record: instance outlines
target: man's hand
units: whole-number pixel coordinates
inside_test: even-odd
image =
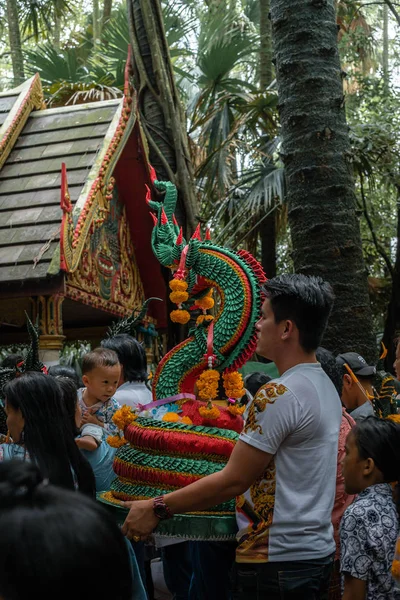
[[[104,423],[99,420],[96,416],[92,415],[89,411],[85,411],[82,416],[82,419],[81,424],[83,425],[89,423],[95,424],[104,427]]]
[[[122,528],[122,533],[129,539],[136,541],[147,538],[151,534],[158,524],[159,520],[155,515],[153,509],[153,500],[139,500],[141,501],[127,502],[122,503],[126,508],[131,508]]]

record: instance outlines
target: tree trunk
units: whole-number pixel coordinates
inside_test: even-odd
[[[265,92],[265,90],[272,81],[273,76],[272,69],[272,39],[271,22],[269,17],[270,7],[270,0],[259,0],[260,20],[260,59],[259,63],[260,77],[260,88],[261,92]],[[261,221],[259,229],[261,244],[261,263],[268,278],[276,276],[276,219],[275,210]],[[271,209],[266,207],[265,210],[268,211]]]
[[[103,5],[103,28],[109,19],[110,19],[112,7],[112,0],[104,0]]]
[[[383,48],[382,59],[383,75],[384,87],[386,94],[389,89],[389,40],[388,35],[389,13],[389,9],[386,3],[383,7]]]
[[[53,38],[53,44],[56,49],[60,49],[61,29],[61,18],[57,13],[57,11],[55,11],[54,23]]]
[[[15,86],[19,85],[25,80],[24,71],[24,67],[22,50],[21,39],[18,16],[18,9],[16,0],[6,0],[7,21],[8,27],[8,32],[12,64],[13,74],[13,81]]]
[[[128,5],[128,16],[133,56],[133,67],[135,84],[138,94],[141,123],[149,144],[150,158],[160,180],[168,180],[176,185],[178,192],[178,204],[181,214],[176,214],[177,220],[183,224],[187,234],[192,232],[197,225],[196,218],[197,202],[194,189],[193,174],[188,144],[185,115],[180,100],[176,86],[163,24],[161,8],[159,0],[129,0]]]
[[[368,360],[376,360],[376,350],[372,327],[372,317],[368,294],[367,276],[363,258],[359,224],[355,210],[356,202],[350,157],[350,146],[345,116],[340,64],[337,43],[337,30],[333,0],[271,0],[271,11],[281,123],[282,154],[287,176],[287,190],[288,212],[293,249],[295,271],[320,276],[332,284],[337,297],[324,339],[324,345],[333,352],[357,351]]]
[[[100,15],[99,0],[93,0],[93,44],[95,51],[101,39],[101,24]]]
[[[396,257],[393,276],[391,298],[388,307],[383,337],[383,341],[388,351],[385,361],[385,366],[387,370],[393,372],[393,365],[396,349],[394,342],[394,340],[400,336],[400,189],[398,192],[397,231],[397,242]]]

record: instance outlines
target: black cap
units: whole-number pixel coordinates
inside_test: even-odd
[[[368,365],[368,364],[362,356],[355,352],[346,352],[348,353],[339,354],[336,358],[337,364],[342,365],[347,364],[356,376],[367,377],[371,377],[376,375],[376,370],[375,366]]]

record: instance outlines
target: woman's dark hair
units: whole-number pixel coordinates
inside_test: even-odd
[[[374,416],[370,416],[357,423],[352,431],[355,437],[355,441],[359,454],[362,459],[372,458],[376,466],[381,472],[384,478],[385,482],[390,482],[399,481],[400,477],[400,425],[392,420],[386,419],[381,419]]]
[[[71,367],[66,365],[57,364],[49,367],[48,371],[48,375],[50,375],[53,377],[64,377],[69,378],[73,380],[77,387],[82,387],[81,384],[80,379],[78,375],[75,370]]]
[[[300,345],[307,352],[315,351],[320,344],[333,305],[334,297],[331,285],[320,277],[308,276],[301,274],[287,274],[278,276],[268,280],[263,287],[266,296],[270,301],[276,324],[285,319],[292,320],[298,328]]]
[[[51,483],[74,490],[74,473],[77,480],[79,490],[91,495],[95,494],[95,481],[92,469],[80,451],[75,442],[62,397],[62,391],[56,379],[40,372],[27,372],[22,376],[7,383],[4,389],[4,396],[6,400],[15,410],[20,410],[24,419],[24,445],[31,459],[37,463],[42,473]]]
[[[32,597],[39,597],[43,600],[52,600],[57,597],[84,600],[91,598],[117,598],[121,600],[130,600],[133,596],[133,582],[128,547],[113,517],[99,504],[79,493],[61,489],[44,481],[38,467],[32,463],[20,461],[7,461],[0,464],[0,572],[0,597],[6,600],[21,600]]]
[[[124,380],[129,382],[136,381],[146,382],[148,378],[147,371],[147,360],[145,351],[142,345],[133,337],[127,334],[119,334],[110,338],[104,339],[101,343],[102,347],[112,350],[117,354],[123,369]]]
[[[73,380],[67,377],[63,377],[57,376],[57,382],[61,388],[62,396],[66,412],[73,436],[77,437],[79,433],[79,429],[76,425],[75,417],[78,399],[77,392],[77,387]]]
[[[262,386],[269,382],[272,378],[268,375],[264,373],[260,372],[255,372],[248,375],[244,378],[244,386],[247,391],[254,397]]]
[[[320,346],[316,351],[316,357],[322,368],[329,378],[330,378],[336,389],[340,398],[342,394],[343,381],[342,377],[341,368],[336,361],[334,354],[325,348]]]

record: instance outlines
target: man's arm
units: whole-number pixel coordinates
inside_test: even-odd
[[[355,578],[346,572],[344,575],[344,592],[342,600],[365,600],[366,596],[366,581],[359,579]]]
[[[205,509],[231,499],[247,490],[254,482],[267,468],[273,456],[239,440],[236,445],[226,466],[219,472],[208,476],[188,486],[164,496],[164,500],[172,513],[177,514]],[[121,531],[130,538],[134,536],[147,537],[157,525],[159,520],[154,516],[152,499],[135,502],[124,502],[125,506],[131,507]]]

